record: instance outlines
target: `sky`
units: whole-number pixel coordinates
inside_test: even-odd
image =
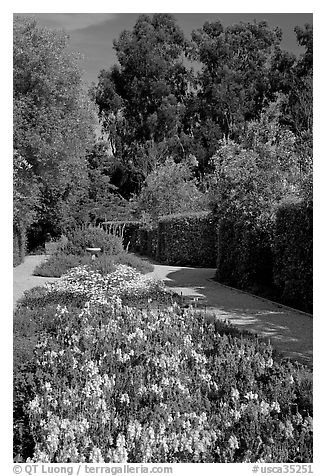
[[[84,72],[84,78],[87,84],[97,81],[98,74],[101,69],[107,69],[117,62],[113,46],[113,40],[118,38],[122,31],[132,29],[140,13],[20,13],[22,15],[35,16],[41,25],[51,28],[64,30],[70,35],[70,46],[72,50],[77,51],[85,58],[80,62]],[[201,28],[205,21],[213,21],[218,19],[226,26],[243,21],[266,20],[269,26],[273,28],[277,26],[281,28],[283,33],[282,47],[296,54],[300,54],[303,50],[296,42],[296,37],[293,30],[296,25],[302,26],[306,23],[312,23],[314,16],[310,13],[192,13],[173,13],[179,25],[189,39],[193,29]]]

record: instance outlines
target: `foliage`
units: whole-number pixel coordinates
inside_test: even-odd
[[[198,71],[196,79],[198,88],[196,96],[192,102],[189,119],[197,143],[201,146],[197,153],[202,165],[202,170],[207,168],[207,162],[222,139],[239,141],[245,129],[247,122],[257,119],[262,110],[267,104],[267,99],[270,93],[270,59],[275,48],[277,48],[281,40],[281,31],[277,29],[273,30],[269,28],[266,22],[241,23],[223,27],[221,21],[217,20],[213,22],[205,22],[204,26],[192,32],[192,55],[193,59],[200,62],[203,67]]]
[[[273,224],[271,221],[253,225],[244,217],[231,217],[223,217],[219,222],[217,236],[217,245],[216,278],[218,281],[237,288],[249,290],[258,289],[258,293],[265,286],[272,286],[272,281],[273,261],[271,244],[273,228]]]
[[[25,229],[18,225],[14,223],[13,228],[13,265],[14,267],[22,263],[24,259],[26,249],[26,242]]]
[[[39,362],[39,370],[34,379],[36,392],[29,396],[26,407],[30,427],[35,443],[32,462],[284,462],[309,462],[312,458],[312,436],[311,399],[304,403],[300,398],[304,384],[311,391],[310,375],[289,363],[282,364],[274,360],[271,347],[250,337],[239,337],[232,335],[232,328],[222,323],[208,323],[203,315],[197,315],[191,310],[182,310],[176,306],[163,310],[143,311],[117,305],[95,305],[87,305],[82,312],[64,307],[58,308],[54,321],[56,331],[49,330],[36,346],[36,358]]]
[[[90,265],[91,263],[91,256],[85,256],[64,253],[60,252],[54,254],[50,256],[48,260],[36,267],[33,274],[37,276],[52,277],[60,277],[64,274],[69,270],[75,267],[87,264]]]
[[[192,32],[192,40],[188,41],[172,16],[164,14],[155,14],[151,16],[141,15],[131,31],[123,31],[114,44],[119,62],[108,71],[102,70],[99,75],[98,82],[92,89],[92,94],[99,108],[99,115],[103,131],[107,136],[117,167],[113,183],[120,188],[122,195],[129,198],[131,193],[138,193],[143,182],[155,166],[164,162],[169,155],[177,162],[192,154],[197,157],[200,174],[209,171],[209,161],[223,139],[234,141],[241,144],[249,123],[258,120],[262,111],[277,99],[279,93],[284,95],[281,124],[296,135],[296,145],[304,162],[306,148],[312,144],[312,26],[296,27],[297,43],[306,50],[299,58],[281,49],[282,32],[279,28],[271,29],[266,22],[241,23],[224,27],[219,20],[206,23]]]
[[[35,209],[38,204],[39,198],[39,190],[35,179],[32,173],[30,164],[14,149],[13,160],[13,265],[16,266],[24,261],[25,254],[27,245],[26,240],[26,229],[32,222],[35,216]]]
[[[208,179],[209,192],[214,213],[219,224],[216,279],[227,284],[249,290],[259,287],[269,286],[272,293],[277,292],[273,287],[273,263],[272,248],[274,240],[274,227],[276,206],[286,199],[293,199],[303,195],[304,186],[309,194],[309,187],[304,185],[308,175],[307,170],[302,169],[300,156],[298,152],[296,138],[293,133],[281,124],[281,113],[284,100],[284,96],[279,96],[261,115],[258,121],[249,122],[241,145],[229,141],[221,144],[212,160],[212,172]]]
[[[273,248],[274,254],[274,280],[277,286],[280,288],[283,300],[289,304],[312,313],[313,301],[313,218],[312,203],[298,202],[295,203],[285,203],[278,207],[276,214],[275,235],[275,239]]]
[[[142,275],[150,270],[148,264],[134,256],[129,260],[133,262],[133,266],[123,263],[124,257],[127,262],[128,256],[120,255],[121,262],[113,263],[113,257],[106,257],[108,266],[104,273],[104,260],[99,260],[71,269],[62,276],[56,283],[34,288],[25,292],[22,298],[18,301],[14,316],[14,333],[20,339],[17,345],[17,349],[20,354],[26,351],[31,359],[36,341],[45,329],[53,329],[53,318],[58,305],[65,305],[71,308],[81,309],[88,299],[98,302],[104,302],[109,299],[136,304],[145,300],[148,305],[148,300],[160,302],[171,302],[172,294],[165,290],[161,283]],[[17,362],[24,362],[16,352]]]
[[[183,162],[176,164],[172,159],[168,159],[165,164],[158,167],[147,177],[143,188],[139,196],[138,203],[139,209],[150,215],[151,219],[156,222],[160,216],[176,213],[195,211],[201,210],[205,206],[204,197],[197,187],[197,181],[193,178],[193,174],[189,163]]]
[[[34,19],[14,16],[14,45],[13,49],[14,81],[14,147],[17,152],[30,165],[30,172],[36,181],[40,194],[36,220],[54,230],[74,217],[87,186],[87,178],[85,158],[85,152],[93,138],[93,128],[96,121],[95,110],[83,88],[81,72],[76,59],[69,51],[68,38],[64,33],[41,28]]]
[[[158,231],[158,226],[148,226],[147,224],[143,224],[142,226],[137,229],[136,233],[135,244],[135,248],[140,254],[156,259],[160,259],[158,255],[158,238],[159,240]]]
[[[114,157],[111,153],[107,141],[97,141],[87,155],[87,166],[89,181],[89,185],[88,202],[87,206],[89,215],[89,220],[96,222],[112,220],[132,220],[135,213],[132,202],[125,199],[121,196],[120,191],[114,183],[117,179],[119,165]],[[117,180],[120,186],[123,184]]]
[[[14,150],[13,159],[13,221],[18,225],[25,228],[30,225],[35,217],[35,209],[39,200],[39,192],[36,180],[31,170],[31,166],[24,157],[21,156],[17,150]]]
[[[166,262],[172,265],[185,265],[205,267],[215,267],[216,261],[216,224],[213,216],[207,212],[197,212],[199,213],[181,214],[176,214],[160,218],[158,225],[158,251],[157,256],[160,261]]]
[[[109,233],[98,227],[85,227],[83,228],[77,228],[70,230],[68,230],[66,234],[68,239],[68,243],[65,248],[65,252],[76,255],[85,255],[87,247],[101,248],[101,251],[110,255],[120,254],[123,250],[122,238]]]
[[[98,84],[94,92],[105,130],[109,135],[114,155],[121,156],[124,152],[123,147],[130,147],[135,140],[142,144],[152,140],[159,142],[178,134],[184,107],[182,103],[187,91],[189,73],[183,63],[183,57],[186,47],[186,41],[183,33],[172,16],[168,14],[154,14],[152,18],[147,15],[140,15],[132,31],[123,31],[114,43],[119,65],[114,67],[109,71],[101,71]]]
[[[49,292],[60,293],[67,293],[77,297],[81,296],[86,300],[103,303],[112,301],[130,299],[154,299],[154,297],[162,288],[161,284],[144,275],[127,265],[118,264],[112,272],[103,275],[99,271],[88,266],[82,266],[74,268],[64,275],[55,283],[47,284],[47,288]]]
[[[60,252],[53,255],[46,261],[35,268],[33,274],[37,276],[54,277],[60,277],[73,268],[80,266],[87,265],[92,269],[99,272],[103,275],[105,275],[113,271],[118,263],[129,266],[136,269],[140,273],[145,274],[153,270],[153,266],[148,262],[141,259],[136,256],[129,253],[123,252],[115,255],[111,255],[107,253],[101,254],[93,261],[90,255],[76,255]]]
[[[257,121],[250,122],[241,145],[231,141],[221,143],[211,161],[212,173],[207,178],[211,200],[211,205],[216,214],[221,217],[236,216],[245,216],[251,223],[272,216],[274,206],[286,197],[297,196],[300,192],[300,162],[296,151],[294,134],[280,124],[281,109],[283,99],[281,95],[276,102],[270,104]]]
[[[129,253],[122,253],[118,255],[114,259],[117,263],[131,267],[137,270],[139,273],[146,274],[153,271],[154,269],[153,265],[148,261],[144,260],[133,254]]]

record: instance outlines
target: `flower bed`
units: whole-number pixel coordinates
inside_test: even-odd
[[[29,371],[29,382],[18,387],[25,411],[25,432],[32,442],[29,456],[33,462],[306,462],[312,461],[312,415],[311,374],[301,366],[276,360],[271,347],[248,333],[242,334],[226,323],[207,321],[206,314],[174,305],[153,309],[123,305],[122,296],[148,296],[155,289],[165,292],[163,287],[127,267],[120,266],[116,272],[104,277],[83,267],[74,270],[46,290],[49,295],[64,291],[74,296],[84,295],[88,300],[82,308],[58,306],[51,323],[43,327]]]
[[[143,274],[153,271],[153,266],[148,262],[136,256],[126,252],[123,252],[116,255],[111,255],[103,253],[98,256],[96,260],[92,260],[90,255],[80,255],[68,254],[64,252],[60,252],[50,256],[47,260],[36,267],[33,273],[34,275],[48,277],[60,277],[67,273],[69,270],[82,265],[88,265],[90,268],[103,274],[107,274],[115,269],[117,264],[124,264],[132,267]]]
[[[152,299],[161,293],[171,295],[165,289],[162,283],[138,272],[133,268],[127,265],[119,264],[114,271],[108,274],[104,275],[86,265],[74,268],[63,276],[55,283],[46,284],[47,291],[51,293],[68,293],[74,296],[81,296],[90,301],[103,303],[120,302],[127,299],[133,299],[136,301],[147,299]]]

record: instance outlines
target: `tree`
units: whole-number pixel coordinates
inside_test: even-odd
[[[39,203],[39,189],[35,177],[31,171],[31,165],[14,149],[13,162],[13,220],[14,224],[25,229],[32,223],[35,217],[36,208]]]
[[[297,197],[300,193],[301,182],[300,169],[300,160],[296,151],[296,136],[280,123],[282,106],[285,97],[279,96],[277,100],[269,105],[261,114],[259,120],[248,122],[246,134],[242,143],[238,144],[233,141],[223,141],[212,159],[213,173],[208,177],[212,207],[219,216],[226,216],[230,214],[238,214],[251,222],[273,216],[274,206],[286,198]]]
[[[118,188],[113,183],[113,179],[117,171],[117,165],[114,157],[110,154],[110,150],[106,141],[98,141],[90,151],[87,157],[89,184],[89,190],[86,208],[88,213],[89,219],[94,221],[121,220],[130,220],[134,219],[134,208],[130,202],[122,197]]]
[[[119,63],[107,71],[101,71],[98,83],[93,89],[93,94],[98,104],[102,126],[108,136],[114,156],[126,167],[133,178],[149,173],[155,164],[149,161],[161,154],[151,154],[147,152],[160,144],[170,155],[180,154],[183,159],[186,155],[184,145],[187,141],[183,129],[183,119],[185,112],[185,99],[188,93],[191,72],[184,64],[187,42],[181,30],[172,16],[167,14],[154,14],[152,18],[147,15],[140,15],[132,31],[123,31],[114,45]],[[140,187],[136,179],[136,188]]]
[[[236,139],[242,131],[243,125],[245,121],[256,119],[266,103],[266,98],[269,88],[269,75],[270,59],[273,51],[279,44],[281,40],[281,33],[280,29],[270,30],[266,22],[241,23],[229,26],[225,30],[220,21],[206,22],[203,27],[192,33],[193,49],[193,58],[201,62],[203,66],[197,75],[198,89],[198,97],[201,101],[200,110],[200,118],[205,124],[210,120],[216,124],[225,138]]]
[[[143,188],[138,199],[138,203],[139,209],[149,215],[154,222],[161,216],[176,213],[195,211],[202,210],[205,206],[205,200],[203,194],[197,189],[197,182],[193,177],[193,173],[192,168],[198,165],[194,157],[187,163],[184,162],[177,164],[169,157],[164,164],[159,166],[152,171],[147,177]]]
[[[40,191],[40,206],[38,210],[38,221],[50,231],[58,229],[70,220],[72,213],[78,209],[79,202],[87,190],[87,174],[85,156],[87,148],[94,139],[93,131],[96,120],[95,109],[83,87],[81,71],[76,58],[68,51],[68,37],[63,33],[41,28],[34,19],[17,16],[14,19],[14,47],[13,51],[14,75],[14,147],[30,166],[31,172],[37,180]]]

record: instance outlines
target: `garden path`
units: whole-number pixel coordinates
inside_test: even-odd
[[[14,309],[16,305],[18,300],[23,296],[24,292],[35,287],[44,285],[47,282],[54,282],[59,278],[43,277],[37,276],[33,276],[33,272],[36,266],[40,264],[48,258],[48,255],[30,255],[25,257],[25,259],[23,263],[13,268],[13,303]]]
[[[239,328],[245,329],[269,339],[275,348],[285,356],[290,357],[311,367],[313,363],[313,320],[311,315],[281,305],[220,284],[213,280],[215,269],[211,268],[198,268],[167,266],[153,263],[154,270],[149,274],[164,281],[166,285],[174,291],[186,297],[185,299],[197,298],[194,304],[205,308],[207,313],[216,314],[219,319],[226,319]]]

